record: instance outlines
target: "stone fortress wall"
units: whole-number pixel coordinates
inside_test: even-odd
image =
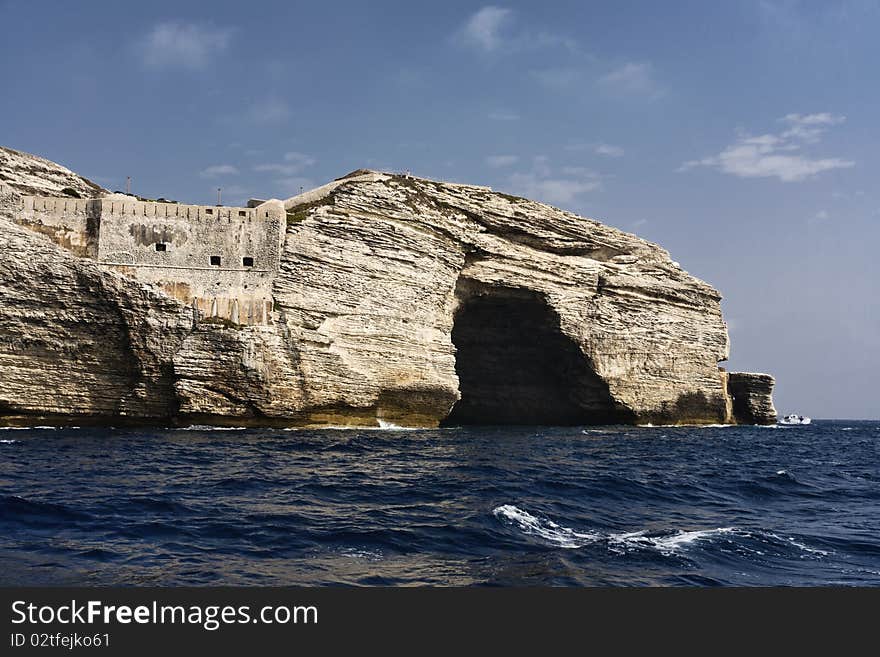
[[[97,223],[98,211],[94,206],[97,201],[90,199],[65,198],[36,196],[24,196],[19,212],[16,218],[19,223],[48,236],[55,242],[80,256],[93,258],[97,257],[98,241],[98,230]]]
[[[270,200],[252,208],[189,205],[140,201],[121,194],[95,199],[31,196],[21,196],[16,221],[32,230],[44,234],[81,257],[89,257],[128,276],[159,287],[168,294],[198,310],[202,318],[217,318],[239,324],[267,324],[271,322],[273,282],[279,266],[286,224],[286,214],[282,201]],[[0,188],[0,194],[10,191]]]

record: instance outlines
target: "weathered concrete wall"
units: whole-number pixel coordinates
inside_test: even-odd
[[[98,247],[98,216],[97,201],[86,199],[32,196],[24,196],[17,218],[18,223],[49,237],[55,242],[82,257],[96,258]]]
[[[242,324],[265,324],[271,321],[273,280],[278,268],[286,216],[281,201],[268,201],[255,208],[240,208],[197,206],[110,199],[99,201],[101,221],[98,260],[131,277],[159,286],[169,295],[195,307],[207,318],[216,317]],[[212,264],[212,258],[219,258],[219,265]],[[157,244],[165,248],[157,251]]]
[[[238,324],[266,324],[271,321],[273,280],[278,270],[287,218],[281,201],[267,201],[255,208],[200,206],[138,201],[132,198],[84,199],[24,196],[19,200],[16,221],[80,256],[92,258],[132,278],[158,286],[171,296],[198,309],[203,318],[218,318]],[[219,265],[212,263],[212,258],[219,258]]]

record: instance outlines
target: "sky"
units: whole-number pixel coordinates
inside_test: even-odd
[[[821,418],[879,418],[876,378],[880,368],[877,246],[880,242],[880,83],[880,3],[778,0],[633,2],[401,2],[185,1],[137,3],[0,0],[5,31],[0,44],[0,144],[50,158],[112,190],[122,190],[129,175],[135,194],[213,204],[220,186],[225,204],[241,204],[249,198],[285,198],[363,167],[483,185],[546,202],[639,235],[663,246],[684,269],[720,289],[731,338],[730,371],[765,371],[777,376],[776,409]]]

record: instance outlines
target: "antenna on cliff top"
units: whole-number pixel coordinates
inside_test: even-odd
[[[131,184],[131,177],[127,175],[126,184],[126,194],[130,196]]]
[[[219,186],[217,189],[217,205],[220,206],[221,204],[221,189]]]

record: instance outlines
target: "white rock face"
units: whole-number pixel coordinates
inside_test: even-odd
[[[42,236],[0,219],[0,245],[17,255],[0,261],[0,291],[7,300],[0,309],[0,416],[73,415],[248,423],[376,426],[381,422],[415,426],[460,423],[734,422],[727,374],[717,367],[728,355],[728,338],[716,290],[682,270],[663,249],[635,236],[549,206],[471,186],[361,171],[285,202],[288,223],[279,270],[273,288],[274,311],[271,325],[244,327],[198,321],[190,309],[160,292],[65,251]],[[760,395],[768,400],[773,381],[762,378]]]
[[[64,196],[71,194],[63,190],[71,190],[83,198],[92,198],[107,195],[107,190],[58,164],[40,157],[0,146],[0,185],[7,184],[21,194]]]

